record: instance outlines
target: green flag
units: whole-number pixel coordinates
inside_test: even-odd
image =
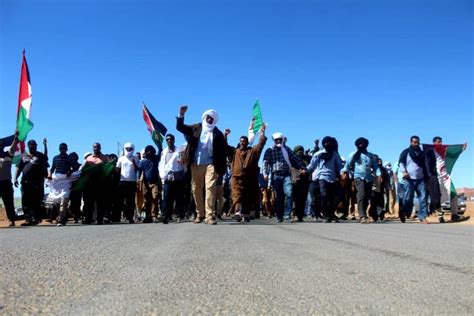
[[[256,134],[258,133],[263,125],[263,120],[261,111],[260,107],[259,102],[257,99],[254,105],[252,113],[253,125],[253,133]]]

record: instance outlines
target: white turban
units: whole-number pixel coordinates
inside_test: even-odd
[[[203,146],[203,148],[207,148],[208,151],[210,156],[214,155],[213,154],[213,131],[219,117],[216,111],[212,109],[205,111],[202,116],[202,131],[201,133],[200,140]],[[213,123],[211,124],[207,123],[206,119],[207,115],[213,118]]]
[[[202,121],[204,125],[205,121],[205,120],[207,116],[211,116],[213,119],[214,120],[212,125],[215,126],[218,121],[219,117],[216,111],[212,109],[205,111],[202,116]]]
[[[283,139],[284,137],[284,136],[281,132],[277,132],[272,135],[273,140],[280,138]]]
[[[125,142],[123,149],[124,147],[124,155],[129,157],[133,156],[133,155],[135,148],[133,144],[129,142],[127,142],[126,144]],[[132,148],[132,151],[129,152],[125,150],[127,148]]]

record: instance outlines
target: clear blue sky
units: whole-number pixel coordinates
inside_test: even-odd
[[[255,98],[260,100],[264,120],[269,124],[268,135],[280,130],[287,136],[290,147],[300,144],[311,148],[314,139],[330,135],[338,138],[341,154],[346,157],[354,148],[353,142],[359,135],[370,139],[369,150],[393,162],[407,145],[412,134],[420,135],[422,142],[431,142],[432,136],[441,135],[447,144],[470,142],[470,147],[459,159],[453,174],[456,186],[474,187],[473,98],[473,5],[470,0],[420,1],[339,1],[333,0],[303,1],[41,1],[0,0],[0,137],[14,132],[22,51],[26,49],[33,89],[32,119],[35,125],[29,137],[40,141],[44,136],[49,139],[51,158],[62,141],[68,143],[70,150],[81,154],[90,150],[93,142],[100,142],[105,153],[116,152],[116,143],[131,141],[140,149],[152,142],[142,119],[141,105],[144,100],[154,115],[176,135],[178,144],[185,141],[175,129],[175,119],[180,103],[189,105],[186,123],[198,122],[203,111],[214,107],[220,114],[219,128],[232,128],[230,142],[234,144],[246,132]]]

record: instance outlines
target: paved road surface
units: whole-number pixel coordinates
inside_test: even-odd
[[[220,222],[218,226],[198,225],[190,223],[89,226],[71,225],[64,227],[43,226],[0,230],[0,314],[38,313],[59,314],[175,314],[179,313],[268,314],[435,314],[472,315],[474,311],[474,227],[460,224],[429,225],[390,223],[362,225],[355,223],[330,224],[309,222],[277,225],[271,220],[263,219],[247,224],[238,224],[230,221]]]

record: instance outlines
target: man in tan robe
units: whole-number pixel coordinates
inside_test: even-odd
[[[231,163],[231,171],[232,175],[231,182],[231,191],[233,204],[232,209],[235,210],[235,219],[239,222],[244,221],[250,221],[250,208],[258,202],[258,194],[259,190],[258,179],[258,164],[261,153],[266,143],[267,138],[264,134],[265,130],[265,124],[261,129],[261,133],[258,144],[250,148],[248,138],[241,135],[238,148],[228,146],[228,156]],[[226,129],[224,134],[225,138],[231,132],[230,129]]]

